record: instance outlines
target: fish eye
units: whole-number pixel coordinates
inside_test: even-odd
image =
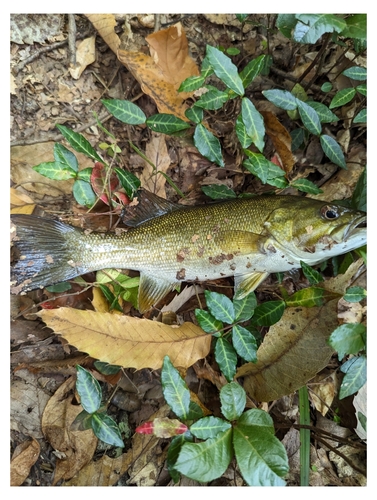
[[[337,207],[333,206],[326,205],[321,208],[321,213],[322,217],[328,220],[334,220],[338,218],[340,214],[339,213]]]

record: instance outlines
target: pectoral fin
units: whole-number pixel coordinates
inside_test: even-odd
[[[141,273],[140,278],[140,282],[138,296],[138,301],[139,311],[142,313],[148,310],[172,290],[177,287],[179,283],[175,282],[170,282],[161,278],[157,278]]]
[[[235,281],[235,291],[234,298],[238,300],[243,298],[256,289],[267,277],[270,274],[266,272],[252,272],[254,273],[239,275],[234,277]]]

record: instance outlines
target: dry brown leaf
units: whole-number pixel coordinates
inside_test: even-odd
[[[145,165],[140,178],[141,184],[145,189],[161,197],[166,199],[166,193],[165,188],[166,180],[165,176],[158,172],[166,173],[170,166],[171,160],[167,149],[165,137],[163,134],[157,134],[152,131],[152,136],[146,147],[145,156],[156,166],[156,171],[146,160],[144,163]]]
[[[136,52],[119,49],[118,58],[129,70],[140,84],[142,91],[154,99],[160,113],[174,114],[183,120],[187,121],[185,114],[186,106],[183,101],[193,94],[177,92],[178,87],[187,77],[199,75],[199,70],[195,63],[188,54],[187,38],[180,23],[169,28],[155,33],[146,39],[151,48],[152,57],[140,52]]]
[[[129,468],[134,458],[131,448],[129,451],[116,458],[111,458],[107,455],[103,455],[99,460],[90,462],[86,465],[70,480],[63,483],[63,486],[114,486],[120,478]]]
[[[337,386],[336,372],[332,372],[329,376],[325,377],[321,374],[316,375],[310,382],[307,386],[310,390],[309,394],[310,400],[314,407],[324,416],[325,416],[330,408],[336,394]]]
[[[85,311],[68,308],[61,308],[53,310],[42,310],[39,314],[45,323],[57,333],[61,334],[69,343],[92,357],[111,364],[139,369],[144,368],[159,369],[162,365],[164,356],[168,355],[175,366],[185,368],[190,366],[207,355],[210,349],[211,336],[206,334],[197,326],[191,323],[185,323],[179,327],[172,326],[149,320],[132,317],[113,315],[109,313],[98,313],[90,310]]]
[[[33,200],[28,195],[17,189],[10,188],[10,197],[11,213],[13,214],[17,213],[28,214],[32,214],[35,208],[35,204]]]
[[[280,321],[272,326],[263,341],[257,352],[257,363],[248,363],[240,367],[235,377],[244,377],[244,387],[248,395],[258,401],[270,401],[278,399],[285,395],[290,394],[304,385],[322,369],[326,367],[331,356],[334,352],[328,343],[328,338],[339,324],[337,314],[339,299],[328,301],[323,307],[303,308],[292,307],[286,309]],[[352,278],[362,264],[362,259],[350,266],[346,273],[333,278],[324,284],[324,289],[337,293],[344,294]]]
[[[92,64],[96,60],[95,53],[95,36],[92,36],[77,43],[76,56],[76,66],[68,68],[73,79],[79,79],[82,73],[88,65]]]
[[[120,40],[117,34],[115,33],[114,28],[117,24],[115,18],[113,14],[86,14],[86,16],[94,26],[100,35],[114,53],[117,54],[118,49],[120,44]]]
[[[37,440],[33,439],[32,441],[26,441],[17,446],[13,454],[10,467],[10,486],[21,486],[28,476],[31,468],[37,460],[40,452],[40,446]]]
[[[64,382],[50,399],[47,404],[42,417],[42,429],[45,437],[54,449],[57,456],[53,485],[62,479],[70,479],[92,459],[97,445],[97,439],[91,429],[83,431],[74,431],[70,430],[71,425],[76,417],[82,410],[81,405],[72,405],[73,396],[72,392],[75,386],[76,377],[71,377]]]
[[[273,112],[265,111],[261,111],[261,113],[264,118],[264,122],[266,130],[266,134],[271,138],[276,151],[281,159],[283,168],[287,174],[290,172],[295,164],[295,160],[291,150],[291,136],[287,130],[280,122]]]

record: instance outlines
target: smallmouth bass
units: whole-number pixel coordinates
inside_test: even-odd
[[[339,205],[297,196],[261,196],[235,199],[199,206],[184,206],[175,204],[141,190],[138,194],[139,204],[132,209],[135,213],[129,218],[128,225],[134,226],[118,235],[110,233],[88,233],[56,220],[28,215],[12,215],[12,241],[19,253],[18,260],[12,270],[12,293],[20,293],[68,280],[88,272],[109,268],[133,269],[140,272],[139,311],[145,312],[181,283],[189,281],[200,282],[233,276],[235,283],[235,297],[240,299],[255,289],[271,273],[288,271],[300,267],[300,261],[314,265],[334,256],[356,249],[366,244],[366,214]]]

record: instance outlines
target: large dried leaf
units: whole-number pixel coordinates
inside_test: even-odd
[[[190,366],[207,355],[210,348],[211,336],[206,334],[202,329],[191,323],[184,323],[180,328],[145,319],[79,310],[68,308],[62,308],[53,310],[43,310],[39,314],[45,323],[57,333],[61,334],[71,345],[97,359],[111,364],[139,369],[144,368],[161,369],[164,356],[168,355],[175,366],[185,368]]]
[[[54,485],[61,479],[70,479],[84,466],[91,460],[95,451],[98,441],[92,430],[81,431],[77,430],[75,431],[70,429],[71,425],[77,416],[82,410],[81,405],[72,405],[73,394],[73,390],[75,386],[75,377],[71,377],[65,381],[50,399],[45,408],[42,419],[42,429],[46,439],[56,451],[59,457],[56,462],[56,466],[53,483]]]
[[[287,129],[281,124],[276,115],[268,111],[261,111],[261,113],[264,118],[264,123],[267,135],[270,137],[277,152],[282,162],[283,168],[287,174],[290,172],[294,166],[295,160],[291,150],[291,145],[292,139]]]
[[[163,198],[166,198],[166,193],[165,188],[166,180],[165,176],[158,172],[166,173],[170,166],[171,162],[170,156],[169,156],[166,144],[165,135],[152,132],[152,137],[146,146],[146,150],[145,153],[147,158],[155,165],[156,169],[153,168],[149,162],[145,161],[143,171],[140,180],[143,188]]]
[[[183,120],[188,121],[184,113],[186,108],[184,101],[192,94],[186,93],[179,93],[177,90],[182,81],[191,76],[199,76],[199,70],[194,62],[188,54],[187,38],[180,23],[169,28],[155,33],[146,39],[151,48],[152,57],[140,52],[136,52],[119,49],[118,58],[129,70],[138,81],[143,91],[154,99],[160,113],[174,114]]]
[[[94,26],[100,35],[114,53],[117,54],[118,49],[120,44],[120,40],[117,34],[115,33],[114,28],[117,24],[115,18],[113,14],[87,14],[86,16]]]
[[[13,454],[11,463],[10,472],[10,486],[21,486],[26,479],[29,475],[31,468],[37,460],[39,456],[40,452],[40,446],[37,440],[33,439],[32,441],[25,441],[18,445]]]
[[[244,377],[244,387],[248,395],[258,401],[270,401],[278,399],[285,395],[290,394],[304,385],[326,366],[334,351],[328,344],[328,338],[338,325],[338,298],[330,301],[321,307],[305,308],[292,307],[286,309],[280,321],[271,327],[264,340],[257,352],[258,363],[248,363],[239,368],[235,377]],[[344,294],[345,290],[349,285],[350,281],[362,264],[361,259],[349,267],[346,273],[332,279],[325,283],[325,288],[334,292]]]

